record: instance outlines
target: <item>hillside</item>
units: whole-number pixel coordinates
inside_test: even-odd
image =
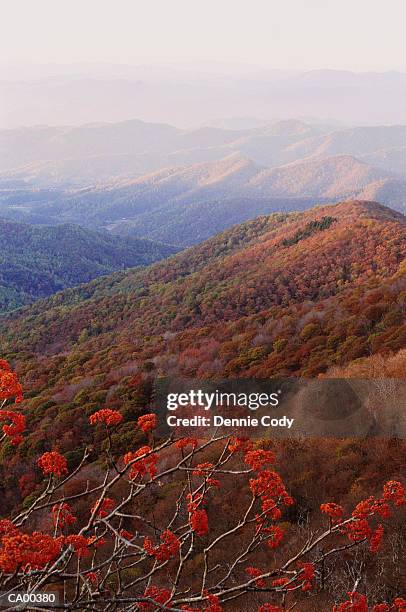
[[[376,151],[370,154],[366,154],[359,157],[361,160],[369,164],[399,175],[406,175],[406,146],[399,146],[401,147],[385,148]]]
[[[373,182],[363,188],[359,195],[361,197],[367,199],[372,199],[376,201],[384,202],[392,208],[402,211],[406,211],[406,180],[403,180],[395,178],[387,178]]]
[[[170,352],[175,350],[173,368],[183,371],[182,361],[177,354],[186,340],[194,356],[188,371],[198,371],[201,365],[199,344],[215,346],[211,360],[219,372],[230,369],[230,361],[245,356],[238,370],[251,373],[257,370],[268,376],[279,373],[314,374],[340,362],[346,362],[364,354],[401,348],[403,315],[396,302],[404,284],[405,217],[377,204],[354,201],[325,207],[317,207],[304,213],[276,214],[239,225],[197,246],[144,270],[116,274],[54,296],[4,320],[1,331],[1,349],[3,353],[18,353],[22,350],[51,356],[50,365],[57,368],[60,376],[66,362],[90,351],[92,356],[90,370],[97,369],[97,352],[112,343],[110,349],[115,355],[115,368],[123,358],[138,368],[144,360],[159,354],[163,365]],[[314,319],[318,322],[312,333],[301,337],[304,326]],[[70,357],[59,357],[55,346],[74,351]],[[74,367],[69,375],[76,376]],[[162,346],[163,335],[168,338]]]
[[[61,183],[87,185],[109,177],[152,171],[172,165],[198,162],[221,158],[234,150],[226,148],[243,134],[251,134],[249,130],[244,131],[209,128],[185,130],[161,123],[148,123],[134,119],[116,123],[95,123],[79,126],[69,126],[53,127],[44,126],[19,128],[12,130],[0,130],[0,179],[14,179],[20,177],[36,187],[45,182],[55,185]]]
[[[258,174],[252,182],[252,186],[260,193],[268,193],[279,197],[283,195],[293,197],[303,196],[321,198],[337,198],[356,195],[370,183],[385,178],[385,172],[360,161],[350,155],[342,155],[323,159],[302,161],[264,171]]]
[[[154,380],[161,375],[207,378],[236,377],[315,376],[335,368],[343,368],[360,358],[395,353],[406,346],[404,302],[406,293],[406,220],[402,215],[375,203],[352,201],[331,206],[317,207],[303,213],[275,214],[241,224],[207,241],[145,269],[117,273],[65,291],[0,320],[0,354],[14,363],[27,391],[24,407],[29,411],[30,434],[7,461],[8,480],[18,478],[38,453],[52,447],[54,440],[74,465],[92,433],[86,415],[104,405],[120,409],[129,421],[122,443],[132,436],[132,419],[150,403]],[[14,503],[15,491],[9,499]]]
[[[173,242],[183,248],[203,241],[235,225],[261,215],[268,215],[276,211],[298,211],[307,209],[314,205],[316,198],[284,197],[279,198],[251,197],[242,197],[218,198],[212,197],[205,200],[193,201],[189,204],[185,204],[183,200],[171,202],[151,211],[140,214],[130,219],[120,220],[107,225],[108,229],[114,234],[122,236],[146,236],[151,239],[166,242]]]
[[[220,162],[196,165],[185,169],[172,169],[137,179],[114,193],[121,193],[119,208],[127,218],[107,225],[114,233],[146,236],[152,239],[174,242],[181,245],[193,244],[229,227],[234,223],[238,223],[262,214],[269,214],[276,211],[304,210],[321,201],[337,200],[343,197],[354,197],[361,193],[368,199],[385,202],[388,194],[381,192],[376,198],[367,196],[368,187],[380,181],[389,181],[385,172],[372,167],[349,156],[341,156],[295,163],[271,169],[265,169],[255,165],[248,159],[233,155]],[[150,209],[133,217],[135,203],[138,199],[149,202]],[[392,200],[395,209],[404,210],[404,202],[401,197]],[[102,214],[118,213],[111,204]],[[82,202],[82,210],[86,208],[86,203]]]
[[[387,177],[388,173],[373,167],[350,156],[344,155],[322,159],[301,161],[275,168],[268,169],[257,165],[248,158],[235,154],[218,161],[196,165],[185,168],[172,168],[142,177],[137,178],[121,188],[129,190],[129,196],[139,188],[144,190],[153,189],[156,194],[161,189],[167,191],[170,198],[179,198],[188,203],[193,198],[204,200],[210,195],[222,196],[238,195],[270,197],[336,197],[349,193],[354,194],[370,183]]]
[[[336,130],[320,138],[306,144],[313,150],[312,155],[317,157],[321,156],[324,157],[347,154],[355,156],[370,155],[384,149],[391,150],[398,147],[402,147],[406,145],[406,125],[386,125],[384,126],[360,126]]]
[[[149,264],[175,252],[172,247],[146,240],[134,239],[123,240],[105,233],[95,232],[73,225],[63,225],[52,227],[35,227],[0,219],[0,241],[3,246],[0,256],[0,313],[30,303],[39,298],[45,297],[65,288],[86,282],[98,276],[107,274],[120,269]]]
[[[12,130],[0,130],[0,157],[2,170],[13,168],[35,161],[42,160],[59,160],[89,157],[96,155],[113,155],[132,154],[156,150],[158,143],[161,150],[167,148],[172,150],[174,140],[181,131],[169,125],[132,120],[115,123],[94,123],[76,127],[72,126],[53,127],[49,126],[23,127]]]

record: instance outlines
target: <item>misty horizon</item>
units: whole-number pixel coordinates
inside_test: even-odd
[[[184,129],[206,126],[225,126],[221,121],[230,120],[230,128],[240,129],[292,118],[315,122],[327,122],[350,126],[359,125],[393,125],[406,123],[406,111],[403,102],[406,96],[406,73],[396,71],[376,72],[359,72],[319,69],[300,71],[275,69],[258,66],[243,67],[236,63],[194,63],[135,65],[84,62],[68,64],[0,64],[0,129],[6,129],[39,125],[64,126],[103,122],[112,123],[136,119],[148,122],[169,124]]]
[[[153,2],[121,0],[119,8],[108,0],[60,1],[43,0],[35,5],[28,0],[5,0],[3,6],[8,17],[0,25],[0,129],[39,125],[78,125],[97,122],[117,122],[136,118],[148,122],[162,122],[184,128],[212,125],[224,119],[251,119],[242,126],[293,118],[353,125],[406,124],[406,72],[404,27],[406,8],[403,0],[392,0],[389,9],[376,0],[342,1],[338,3],[328,0],[294,0],[290,2],[253,0],[248,10],[244,0],[208,0],[204,3],[185,0],[157,0]],[[377,44],[385,30],[392,32],[383,45]]]

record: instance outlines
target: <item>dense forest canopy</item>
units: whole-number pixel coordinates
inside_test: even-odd
[[[72,451],[89,433],[79,426],[87,409],[103,401],[130,410],[148,400],[152,379],[163,374],[214,378],[222,376],[229,377],[317,376],[329,370],[375,354],[392,355],[406,346],[405,302],[406,280],[404,262],[406,246],[404,216],[377,204],[353,201],[327,207],[319,207],[304,213],[276,214],[239,225],[198,246],[144,269],[118,273],[66,291],[1,320],[1,352],[15,363],[22,380],[28,383],[33,399],[26,399],[27,409],[37,415],[38,425],[34,438],[26,439],[27,451],[34,444],[48,445],[47,419],[58,416],[54,431]]]
[[[175,248],[156,242],[128,237],[123,240],[107,233],[88,230],[72,224],[52,226],[33,226],[0,219],[0,242],[3,246],[0,256],[0,313],[31,303],[36,299],[46,297],[63,289],[87,282],[98,276],[109,274],[113,271],[152,263],[175,252]]]

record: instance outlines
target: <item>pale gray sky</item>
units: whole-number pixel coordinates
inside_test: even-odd
[[[42,63],[99,62],[130,63],[214,61],[239,62],[284,69],[330,68],[360,70],[406,70],[406,0],[275,0],[0,0],[0,56],[2,62],[37,62]]]

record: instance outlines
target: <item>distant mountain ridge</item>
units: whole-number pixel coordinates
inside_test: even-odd
[[[387,171],[377,169],[353,157],[345,155],[322,159],[309,159],[274,168],[261,167],[245,156],[235,153],[221,160],[182,167],[169,168],[132,179],[119,181],[93,189],[77,190],[71,194],[45,194],[51,201],[36,204],[25,203],[33,213],[41,218],[80,223],[86,226],[99,225],[121,234],[139,236],[185,246],[198,242],[225,229],[231,225],[259,215],[278,211],[301,210],[317,203],[368,194],[369,186],[385,186],[393,178]],[[402,201],[398,198],[394,207],[404,210]]]
[[[27,223],[53,225],[65,222],[78,224],[90,228],[108,229],[112,233],[156,240],[184,247],[202,241],[236,223],[277,211],[303,210],[319,203],[355,198],[379,201],[401,211],[406,211],[406,126],[334,127],[321,123],[312,124],[292,119],[240,130],[206,127],[186,130],[163,124],[150,124],[137,120],[111,124],[103,123],[72,127],[42,127],[0,131],[0,168],[3,159],[11,166],[19,159],[26,164],[0,171],[0,216]]]
[[[182,166],[219,160],[233,153],[247,157],[257,164],[269,167],[274,167],[309,158],[324,158],[339,155],[349,155],[362,158],[388,171],[403,168],[406,157],[406,126],[402,125],[343,128],[335,128],[322,124],[313,125],[299,120],[284,120],[253,128],[239,130],[208,127],[186,130],[163,124],[146,123],[138,120],[132,120],[114,124],[93,124],[76,127],[40,127],[0,130],[0,183],[5,180],[26,180],[28,185],[39,186],[62,185],[85,186],[118,178],[130,177],[160,170],[167,167]],[[388,159],[396,155],[396,168],[388,167]],[[386,158],[381,156],[386,152]]]
[[[6,127],[45,124],[58,125],[108,121],[117,122],[136,116],[145,121],[161,122],[183,126],[210,124],[220,117],[257,117],[266,119],[297,117],[316,117],[325,123],[331,118],[348,125],[361,125],[368,121],[373,125],[385,124],[389,120],[398,123],[406,123],[406,115],[403,101],[406,97],[406,74],[394,71],[378,72],[355,72],[336,70],[314,70],[302,72],[241,67],[237,71],[229,66],[191,66],[157,65],[141,66],[105,65],[101,67],[89,64],[85,66],[53,66],[53,70],[43,66],[39,70],[32,65],[21,74],[19,68],[0,74],[0,96],[2,100],[2,125]],[[10,78],[17,72],[21,77]]]

